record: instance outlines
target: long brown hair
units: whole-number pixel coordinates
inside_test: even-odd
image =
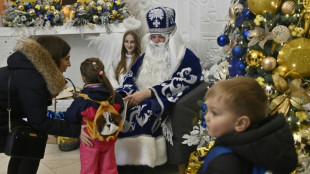
[[[104,69],[104,66],[102,62],[99,58],[87,58],[86,60],[81,63],[80,67],[81,75],[85,77],[86,82],[90,84],[94,83],[98,83],[102,84],[99,86],[103,87],[108,88],[112,97],[110,101],[111,104],[115,103],[114,102],[115,97],[115,93],[113,88],[110,82],[106,76]]]
[[[46,49],[51,55],[55,62],[58,67],[60,66],[60,59],[66,57],[70,51],[71,49],[71,48],[68,43],[61,38],[60,37],[47,35],[48,36],[41,36],[36,39],[36,41]]]
[[[132,30],[128,30],[128,31],[124,33],[123,38],[121,53],[121,59],[119,62],[115,71],[116,77],[117,80],[119,76],[121,74],[126,74],[131,67],[136,61],[140,56],[141,54],[141,42],[136,32]],[[135,44],[135,48],[133,51],[133,55],[132,60],[130,64],[129,69],[126,68],[126,55],[127,51],[125,47],[125,40],[127,36],[128,35],[132,35],[134,39]]]

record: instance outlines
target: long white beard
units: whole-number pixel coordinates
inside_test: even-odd
[[[168,69],[170,65],[170,63],[168,57],[168,50],[166,45],[168,44],[164,43],[159,43],[155,44],[151,40],[146,51],[145,58],[144,56],[143,62],[140,68],[140,72],[137,77],[136,80],[136,84],[139,90],[146,89],[147,89],[155,85],[157,85],[168,79],[170,75],[170,73],[168,73]]]

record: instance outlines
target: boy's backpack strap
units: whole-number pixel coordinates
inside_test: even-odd
[[[201,172],[205,172],[207,168],[209,162],[218,156],[229,153],[233,153],[231,149],[227,147],[223,146],[216,146],[212,148],[211,149],[208,153],[204,160],[203,167],[202,165]]]
[[[199,173],[201,173],[205,172],[210,161],[219,156],[224,154],[233,153],[233,152],[230,148],[223,146],[216,146],[212,148],[211,149],[207,155],[204,160],[204,162],[200,170],[199,169]],[[265,168],[255,165],[254,165],[252,170],[252,174],[265,174],[266,170]]]
[[[252,170],[252,174],[265,174],[266,173],[266,169],[262,167],[255,165],[254,165]],[[268,172],[272,174],[272,172],[270,171]]]

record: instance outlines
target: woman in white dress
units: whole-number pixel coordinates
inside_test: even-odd
[[[114,61],[108,70],[108,77],[114,89],[119,88],[123,83],[125,74],[129,71],[131,67],[141,55],[141,42],[136,32],[132,30],[129,30],[124,33],[121,52],[121,57],[119,61]]]

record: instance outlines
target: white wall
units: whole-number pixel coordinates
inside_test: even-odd
[[[213,52],[217,53],[220,48],[217,44],[216,41],[217,36],[223,32],[224,25],[226,24],[225,17],[227,17],[230,0],[123,0],[128,3],[128,9],[143,23],[143,27],[138,31],[141,36],[147,32],[147,26],[145,22],[145,12],[151,8],[158,6],[167,6],[175,9],[176,13],[176,22],[183,39],[189,48],[204,62],[213,57]],[[64,75],[72,80],[77,86],[82,87],[82,81],[80,80],[79,65],[82,60],[88,57],[108,57],[106,56],[102,56],[102,50],[96,48],[93,46],[88,48],[89,41],[84,40],[87,35],[82,36],[78,34],[72,35],[60,35],[72,46],[71,57],[71,61],[72,65]],[[0,66],[5,66],[7,57],[11,53],[16,42],[15,37],[1,37],[0,33]],[[113,50],[109,49],[106,51],[112,51],[114,55],[118,55],[117,51],[120,47]],[[115,39],[110,41],[116,45],[120,42]],[[99,36],[99,34],[93,34],[91,35]]]

